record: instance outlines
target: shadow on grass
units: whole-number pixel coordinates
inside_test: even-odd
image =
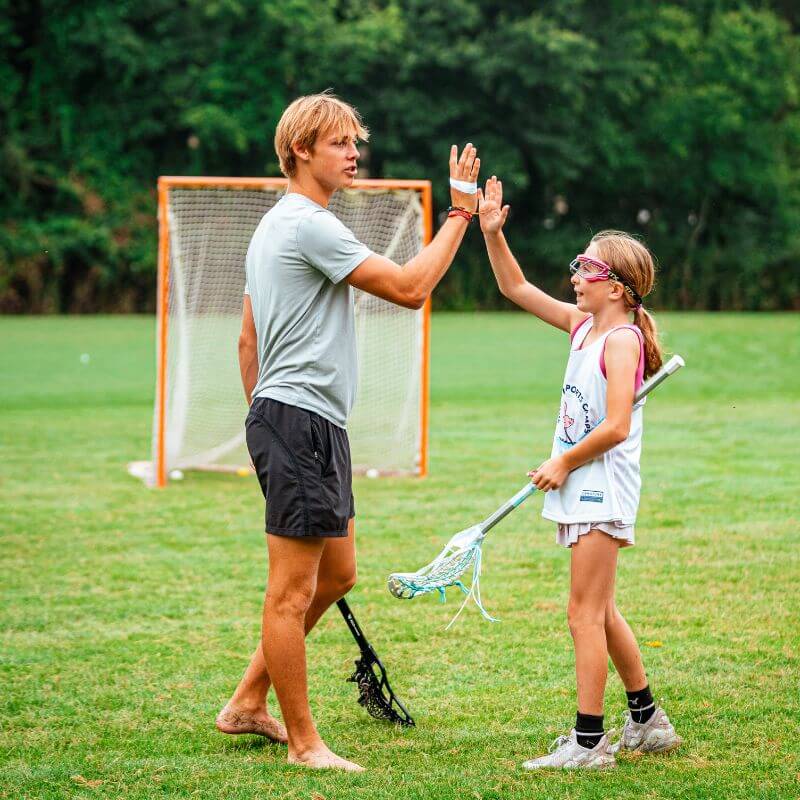
[[[225,751],[247,751],[260,750],[267,747],[276,749],[287,747],[285,745],[257,735],[244,734],[240,734],[235,737],[226,735],[222,743],[221,749]]]

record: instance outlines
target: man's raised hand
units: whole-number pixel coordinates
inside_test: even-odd
[[[480,203],[479,212],[479,218],[481,229],[485,234],[495,234],[499,232],[505,223],[509,210],[509,205],[503,205],[503,195],[502,182],[493,175],[486,183],[485,191],[477,190]]]
[[[478,202],[478,190],[471,192],[467,190],[465,186],[457,186],[461,184],[476,184],[480,168],[480,160],[477,156],[477,150],[471,143],[467,143],[459,158],[456,144],[451,147],[449,164],[451,185],[451,206],[462,208],[473,213],[477,210]],[[454,180],[458,184],[453,186]]]

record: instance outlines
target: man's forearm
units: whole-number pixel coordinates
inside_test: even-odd
[[[258,376],[258,361],[257,348],[254,343],[246,342],[239,342],[239,360],[241,379],[246,399],[249,407],[252,401],[252,393],[255,387]]]
[[[438,284],[452,263],[469,225],[466,219],[460,216],[455,216],[447,219],[431,242],[416,256],[404,265],[402,274],[408,288],[416,290],[426,298]]]

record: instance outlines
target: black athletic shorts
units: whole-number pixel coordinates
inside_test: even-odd
[[[252,403],[246,422],[246,441],[266,502],[266,531],[270,534],[295,537],[343,537],[347,535],[348,522],[355,514],[352,490],[352,472],[349,442],[346,431],[318,414],[268,398],[256,398]]]

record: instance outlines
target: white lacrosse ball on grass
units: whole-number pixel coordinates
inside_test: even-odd
[[[169,479],[178,481],[184,479],[184,473],[179,469],[175,469],[169,472]]]
[[[366,477],[371,479],[378,478],[379,476],[379,472],[376,468],[371,468],[366,471]]]

